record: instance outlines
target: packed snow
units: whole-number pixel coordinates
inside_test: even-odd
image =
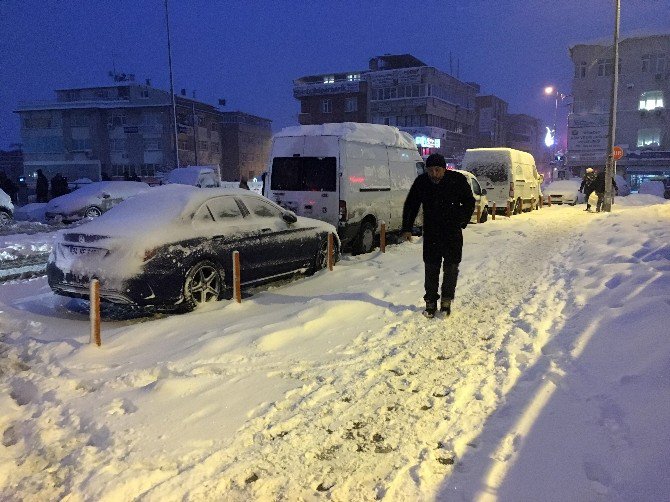
[[[670,487],[670,340],[667,320],[670,303],[670,203],[652,195],[617,197],[611,213],[585,213],[582,206],[555,206],[466,228],[464,254],[452,317],[427,320],[422,317],[423,273],[420,238],[362,256],[346,256],[332,269],[248,292],[241,304],[224,300],[185,315],[144,314],[103,306],[102,347],[90,344],[88,302],[53,295],[44,278],[0,283],[0,436],[0,499],[5,500],[444,500],[667,500]],[[3,247],[37,246],[36,235],[48,247],[52,234],[4,235]]]

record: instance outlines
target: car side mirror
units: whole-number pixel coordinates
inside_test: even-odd
[[[483,188],[481,190],[481,195],[487,195],[487,190]]]
[[[288,211],[286,211],[282,213],[282,217],[284,221],[290,224],[295,223],[297,220],[297,216],[291,211],[286,210]]]
[[[111,195],[109,193],[103,192],[101,195],[103,199],[107,199],[111,197]]]

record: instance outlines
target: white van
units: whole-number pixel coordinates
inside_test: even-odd
[[[217,187],[220,185],[219,167],[215,165],[213,166],[187,166],[176,168],[169,172],[166,182],[169,184],[182,184],[195,186],[204,188]]]
[[[532,155],[528,153],[508,148],[478,148],[466,150],[462,164],[462,169],[473,173],[483,185],[487,192],[488,198],[491,204],[495,203],[498,210],[505,211],[510,203],[514,214],[518,214],[527,209],[530,210],[539,208],[543,176],[538,173]]]
[[[424,164],[410,135],[391,126],[357,123],[335,123],[289,127],[274,135],[265,186],[265,196],[299,215],[320,219],[336,226],[343,246],[351,245],[356,253],[364,253],[373,250],[375,237],[384,221],[388,232],[401,231],[404,201],[416,176],[422,172]]]

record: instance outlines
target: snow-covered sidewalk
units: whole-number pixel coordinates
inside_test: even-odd
[[[503,500],[658,500],[670,493],[666,468],[670,455],[670,345],[666,320],[670,297],[670,205],[652,195],[618,198],[612,214],[588,214],[579,207],[554,207],[469,227],[453,316],[429,321],[420,316],[423,276],[420,241],[387,247],[387,253],[344,258],[333,271],[260,290],[240,305],[225,301],[187,315],[104,321],[102,348],[89,345],[86,303],[53,296],[43,278],[0,285],[0,382],[1,396],[0,498],[53,500],[67,495],[86,500],[297,500],[328,498],[335,500],[465,500],[496,498]]]

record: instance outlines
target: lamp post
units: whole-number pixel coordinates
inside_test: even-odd
[[[174,133],[175,167],[179,168],[178,143],[178,134],[176,114],[176,101],[174,93],[171,47],[168,5],[168,0],[165,0],[164,4],[165,8],[166,24],[167,34],[168,56],[171,100],[172,108],[172,118]]]
[[[553,95],[555,99],[555,106],[553,120],[553,135],[552,152],[555,156],[556,149],[557,121],[557,114],[559,99],[562,100],[567,96],[558,91],[558,89],[553,86],[547,86],[544,90],[545,95],[549,96]]]
[[[616,162],[614,158],[613,152],[615,141],[617,102],[619,67],[619,46],[620,4],[620,0],[616,0],[615,5],[615,20],[613,50],[613,73],[611,93],[608,144],[606,168],[605,171],[605,192],[602,210],[606,212],[610,212],[613,198],[612,187],[612,180],[615,174],[615,170]]]

